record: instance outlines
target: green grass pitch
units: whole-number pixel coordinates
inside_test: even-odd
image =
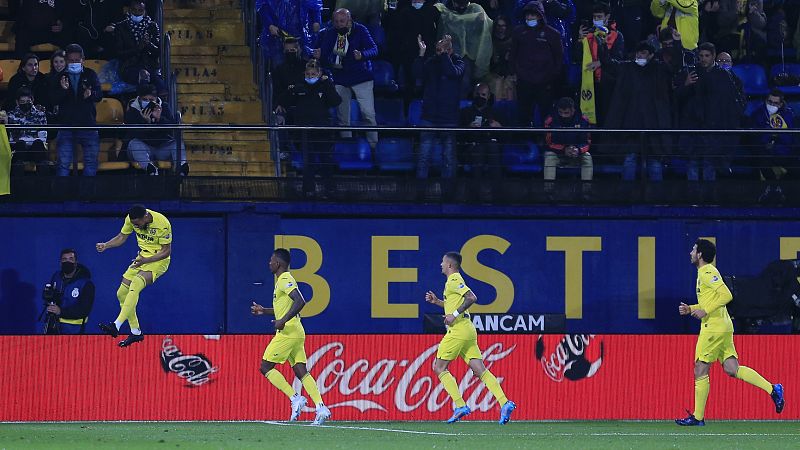
[[[800,422],[709,422],[705,427],[682,428],[668,422],[512,422],[504,426],[489,422],[463,422],[451,425],[427,422],[330,422],[322,427],[311,427],[308,423],[264,422],[137,422],[0,423],[0,449],[232,449],[381,449],[470,449],[493,450],[542,448],[547,450],[564,449],[667,449],[671,448],[764,449],[800,449]]]

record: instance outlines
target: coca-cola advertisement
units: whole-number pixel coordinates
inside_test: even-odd
[[[5,363],[4,379],[0,386],[0,421],[123,420],[288,420],[291,404],[258,370],[269,335],[148,335],[145,341],[129,348],[120,348],[106,336],[0,336],[0,357]],[[507,396],[517,403],[514,420],[619,419],[666,420],[685,415],[684,409],[693,407],[693,360],[696,335],[480,335],[479,340],[485,364],[500,382]],[[431,369],[440,337],[433,335],[310,335],[306,341],[307,365],[334,420],[446,420],[451,414],[453,405]],[[716,419],[800,419],[800,409],[787,408],[778,416],[765,392],[727,376],[716,364],[709,373],[712,387],[706,414]],[[798,355],[800,340],[789,336],[750,336],[734,337],[741,363],[757,370],[769,381],[789,385],[800,377],[800,365],[775,355]],[[474,412],[465,420],[496,420],[500,411],[495,399],[459,358],[450,365],[464,398]],[[298,392],[303,388],[286,364],[278,367]],[[42,389],[42,380],[48,380],[68,388],[56,390]],[[300,420],[313,418],[310,407]]]

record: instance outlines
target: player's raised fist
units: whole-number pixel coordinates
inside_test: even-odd
[[[96,243],[96,250],[101,253],[106,249],[106,244],[104,243]]]

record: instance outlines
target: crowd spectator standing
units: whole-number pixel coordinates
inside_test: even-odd
[[[67,74],[67,67],[65,50],[57,50],[52,55],[50,59],[50,72],[46,75],[45,84],[46,88],[44,98],[37,100],[45,106],[47,117],[49,122],[55,123],[55,118],[58,114],[58,108],[53,102],[51,96],[51,92],[58,88],[61,82],[61,78]]]
[[[310,57],[311,49],[316,48],[316,40],[321,27],[321,20],[322,0],[257,0],[255,6],[263,27],[260,37],[261,47],[267,62],[271,60],[273,67],[279,65],[282,61],[282,42],[288,38],[292,38],[299,41],[304,57]]]
[[[156,85],[160,95],[164,95],[168,92],[161,77],[160,64],[160,48],[161,42],[159,26],[146,12],[144,2],[140,0],[131,0],[129,11],[126,18],[115,26],[116,42],[116,51],[120,60],[119,67],[120,78],[125,82],[136,86],[140,81],[140,72],[144,70],[149,73],[149,82]]]
[[[490,73],[485,77],[488,83],[497,100],[516,100],[516,78],[513,71],[513,63],[511,59],[511,22],[504,16],[500,16],[494,19],[492,37],[493,49],[492,58],[490,62]]]
[[[706,3],[712,10],[716,8],[716,17],[717,23],[715,36],[708,36],[709,41],[714,42],[718,50],[730,53],[740,60],[745,59],[753,61],[765,61],[767,20],[762,0],[750,0],[746,1],[732,0],[720,0]]]
[[[561,37],[563,53],[563,62],[565,67],[569,65],[573,46],[573,25],[576,20],[577,14],[575,5],[572,0],[538,0],[542,5],[547,24],[558,31]],[[516,23],[524,24],[524,8],[531,0],[516,0],[516,14],[519,19]]]
[[[9,95],[4,105],[5,109],[11,109],[15,105],[16,95],[20,88],[28,88],[33,96],[39,104],[45,103],[47,89],[46,76],[39,71],[39,58],[34,54],[26,54],[20,61],[19,67],[16,74],[13,75],[9,81],[8,88]]]
[[[61,125],[84,126],[96,126],[96,103],[100,102],[102,98],[101,86],[97,75],[92,69],[84,67],[84,55],[83,50],[78,44],[69,44],[65,50],[67,67],[66,74],[60,75],[58,84],[52,87],[49,96],[53,106],[58,111],[55,117],[55,123]],[[79,144],[83,147],[84,165],[83,176],[96,176],[98,164],[99,138],[98,130],[60,130],[57,137],[58,155],[57,175],[62,176],[68,175],[73,161],[75,148]]]
[[[489,72],[492,53],[492,21],[487,15],[480,4],[472,3],[467,0],[451,0],[446,3],[439,3],[435,5],[441,13],[438,31],[439,36],[450,35],[453,43],[454,52],[460,55],[465,65],[465,70],[459,95],[460,98],[465,96],[473,89],[473,80],[481,79]]]
[[[185,148],[183,141],[180,142],[180,150],[178,150],[178,141],[175,135],[176,131],[169,129],[156,129],[152,130],[132,130],[128,132],[128,151],[131,161],[135,162],[150,175],[159,175],[158,166],[152,161],[171,161],[177,173],[184,175],[188,174],[188,165],[186,161]],[[175,125],[177,122],[167,103],[162,101],[157,94],[157,88],[153,85],[146,84],[137,86],[137,97],[130,101],[124,120],[127,125]]]
[[[25,0],[20,2],[16,13],[14,26],[15,40],[15,52],[18,58],[24,57],[30,50],[32,46],[45,43],[49,43],[62,48],[68,43],[73,32],[73,24],[70,18],[70,0],[50,0],[46,1],[30,0]]]
[[[652,13],[656,18],[661,19],[661,23],[660,28],[671,28],[676,29],[682,37],[681,43],[686,50],[693,50],[697,47],[700,31],[698,0],[651,0],[650,8]]]
[[[9,130],[9,141],[14,152],[11,170],[13,175],[18,176],[24,172],[24,162],[34,162],[37,167],[37,175],[43,175],[50,174],[46,149],[47,141],[47,132],[33,129],[26,130]],[[27,125],[48,125],[44,110],[39,106],[34,105],[34,98],[29,87],[21,87],[16,92],[16,99],[14,107],[8,113],[0,110],[0,122],[10,124]]]
[[[100,58],[108,60],[116,57],[115,25],[125,19],[123,8],[128,0],[83,0],[70,3],[71,15],[70,20],[75,24],[74,33],[72,40],[83,47],[87,58],[92,59]]]
[[[377,56],[378,50],[367,28],[363,25],[352,20],[350,12],[344,8],[334,12],[332,26],[320,31],[320,47],[314,50],[314,57],[319,58],[324,67],[330,70],[335,84],[336,90],[341,99],[337,110],[338,124],[342,126],[350,126],[351,118],[351,100],[354,93],[364,119],[370,126],[376,126],[374,99],[374,77],[371,60]],[[378,137],[377,132],[367,132],[367,140],[373,149],[377,146]],[[351,132],[343,132],[342,137],[351,137]]]

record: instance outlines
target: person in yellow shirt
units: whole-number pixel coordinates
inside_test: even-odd
[[[121,231],[109,241],[96,244],[96,250],[101,253],[108,249],[122,246],[131,234],[135,232],[138,246],[140,250],[124,274],[117,295],[121,310],[115,322],[102,323],[98,326],[104,333],[116,338],[123,323],[127,320],[132,334],[118,343],[121,348],[145,340],[135,311],[141,291],[166,273],[170,263],[171,255],[172,231],[170,222],[164,215],[140,205],[134,205],[129,209]]]
[[[681,303],[678,310],[681,315],[689,315],[701,321],[700,331],[696,346],[694,374],[695,380],[695,412],[684,419],[676,419],[677,424],[683,426],[705,426],[704,413],[709,391],[709,367],[715,361],[719,361],[727,375],[744,381],[760,388],[770,395],[778,414],[784,409],[784,390],[781,384],[771,384],[753,369],[739,364],[738,358],[733,339],[733,324],[725,305],[731,301],[733,297],[716,267],[711,264],[716,256],[716,247],[711,241],[704,239],[697,239],[690,253],[691,262],[699,269],[696,284],[697,304],[689,305]]]
[[[447,392],[455,403],[454,413],[447,423],[455,423],[472,412],[462,397],[455,379],[448,369],[449,364],[459,356],[465,361],[473,372],[486,386],[497,400],[501,410],[499,424],[506,424],[510,419],[511,414],[517,407],[515,403],[508,400],[496,377],[484,366],[482,354],[477,343],[477,332],[470,318],[469,307],[477,302],[477,297],[465,283],[460,271],[462,256],[456,252],[448,252],[443,256],[441,264],[442,272],[447,278],[443,295],[444,300],[440,300],[431,290],[424,295],[427,302],[443,307],[446,314],[443,320],[448,330],[439,345],[433,369]]]
[[[289,361],[295,374],[316,406],[316,416],[311,425],[321,425],[332,416],[330,410],[324,405],[315,380],[307,370],[306,365],[307,360],[304,347],[305,333],[299,314],[305,305],[305,300],[298,288],[297,283],[289,271],[290,251],[279,247],[273,253],[269,261],[269,269],[276,277],[272,308],[266,308],[255,302],[252,303],[251,310],[252,315],[274,315],[277,320],[273,321],[276,331],[275,337],[271,339],[263,354],[260,371],[270,382],[290,399],[292,412],[289,421],[296,421],[306,404],[306,398],[294,391],[283,375],[274,366]]]

